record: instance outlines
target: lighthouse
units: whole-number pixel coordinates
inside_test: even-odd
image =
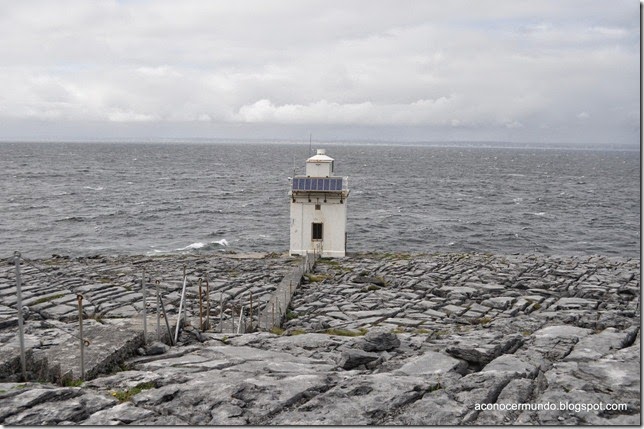
[[[290,212],[290,255],[303,255],[307,253],[316,253],[323,257],[344,257],[346,253],[346,244],[347,202],[349,194],[348,183],[348,177],[336,176],[334,159],[326,155],[325,149],[318,149],[316,154],[306,160],[306,175],[293,177],[289,194],[291,207]]]

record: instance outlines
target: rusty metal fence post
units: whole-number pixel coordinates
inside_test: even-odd
[[[17,311],[19,334],[20,358],[23,381],[26,381],[26,357],[24,337],[24,326],[22,304],[21,281],[20,265],[21,253],[16,251],[14,254],[15,269],[16,273]]]
[[[210,328],[210,301],[209,294],[210,290],[209,285],[208,275],[206,273],[206,280],[205,278],[206,284],[206,304],[207,302],[206,311],[206,325],[205,330],[209,330]]]
[[[83,307],[82,303],[83,297],[81,294],[77,294],[78,309],[79,315],[79,327],[80,349],[80,360],[81,376],[81,380],[85,380],[84,352],[84,348],[85,344],[84,345],[83,330]]]
[[[146,306],[147,308],[146,301],[146,295],[145,274],[145,270],[142,270],[142,277],[141,282],[142,294],[143,308],[142,310],[143,322],[144,344],[147,343],[147,315]]]
[[[253,327],[253,294],[251,290],[250,292],[250,307],[249,311],[250,315],[250,329],[249,329],[252,333]]]
[[[199,319],[200,321],[199,326],[199,330],[202,331],[203,329],[203,304],[202,283],[202,278],[198,278],[198,283],[199,303]]]
[[[157,340],[161,340],[160,327],[160,294],[159,287],[159,283],[158,279],[155,283],[156,295],[156,326]]]

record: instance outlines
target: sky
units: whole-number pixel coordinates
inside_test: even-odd
[[[33,1],[0,1],[0,140],[259,139],[323,140],[432,141],[489,141],[617,145],[640,145],[640,2],[633,0],[404,0],[211,0]]]

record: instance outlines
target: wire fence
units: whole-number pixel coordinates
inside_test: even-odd
[[[175,325],[175,332],[172,336],[171,325],[161,291],[161,282],[157,279],[154,284],[154,300],[157,304],[153,307],[156,318],[156,336],[159,341],[166,335],[161,333],[161,318],[164,318],[168,341],[172,347],[178,343],[180,326],[188,326],[187,316],[188,298],[198,310],[199,317],[198,330],[202,332],[213,329],[212,319],[216,316],[218,332],[240,333],[251,332],[259,327],[260,312],[267,310],[267,306],[274,297],[268,300],[261,300],[254,296],[252,289],[246,290],[233,297],[226,293],[222,284],[219,291],[211,290],[208,274],[197,279],[197,293],[187,293],[188,278],[184,264],[182,277],[183,283]],[[45,280],[53,287],[65,284],[69,277],[62,278],[52,276],[50,272],[38,266],[37,262],[25,257],[19,252],[14,252],[13,259],[16,284],[16,305],[19,333],[21,374],[23,379],[27,380],[27,365],[24,334],[24,309],[22,297],[23,276],[32,276],[34,272],[20,269],[26,266],[39,274],[38,281]],[[91,341],[83,333],[85,315],[83,302],[85,298],[82,293],[76,293],[78,312],[78,332],[71,332],[44,319],[40,321],[42,327],[54,329],[78,341],[81,379],[85,379],[85,348],[91,346]],[[147,290],[151,279],[143,269],[141,276],[142,313],[144,342],[148,341],[147,322],[148,297]],[[273,320],[283,318],[286,314],[285,303],[289,302],[285,295],[283,304],[278,296],[278,307],[273,300]],[[312,268],[316,255],[306,255],[302,259],[301,271],[305,272]],[[215,301],[219,294],[219,305],[211,305],[213,297]],[[84,277],[78,280],[87,281]],[[289,295],[293,293],[292,286]]]

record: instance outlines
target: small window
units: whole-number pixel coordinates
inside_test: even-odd
[[[321,205],[319,204],[315,204],[315,210],[321,210]]]
[[[323,224],[321,223],[312,223],[312,240],[322,240],[323,238]]]

